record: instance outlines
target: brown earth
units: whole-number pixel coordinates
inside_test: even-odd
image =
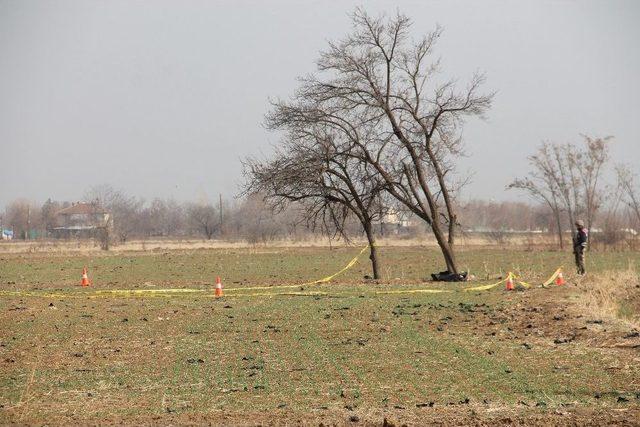
[[[382,288],[420,285],[365,285],[347,281],[316,288],[331,294],[324,298],[267,300],[234,298],[215,300],[140,298],[133,299],[41,298],[12,297],[0,299],[0,424],[26,425],[345,425],[354,426],[451,425],[498,426],[515,425],[640,425],[640,332],[636,326],[640,293],[636,274],[630,271],[621,276],[614,272],[572,279],[568,285],[508,292],[496,288],[491,291],[435,295],[415,294],[377,296],[372,292]],[[326,326],[330,331],[315,331],[318,339],[356,355],[351,361],[368,357],[387,360],[392,365],[395,348],[369,353],[376,343],[403,329],[420,331],[442,343],[453,342],[463,351],[469,350],[458,342],[480,336],[487,343],[468,355],[476,359],[480,353],[510,358],[508,367],[527,381],[549,374],[549,365],[535,363],[540,358],[553,356],[552,378],[561,385],[585,383],[584,392],[525,398],[513,403],[472,394],[470,399],[433,396],[433,402],[418,390],[403,402],[391,387],[388,404],[377,400],[357,402],[346,388],[345,396],[315,400],[312,405],[296,400],[280,406],[276,388],[268,410],[263,408],[270,395],[234,390],[210,390],[212,403],[198,401],[199,388],[187,397],[178,394],[169,402],[159,402],[157,383],[165,381],[175,366],[187,366],[177,379],[199,381],[200,371],[187,375],[192,364],[208,367],[212,362],[198,345],[178,353],[175,345],[185,339],[212,343],[221,327],[228,333],[225,343],[246,352],[248,340],[267,342],[264,367],[293,381],[328,380],[322,372],[296,373],[300,365],[310,372],[324,367],[295,339],[295,322],[314,327]],[[130,365],[134,374],[123,380],[125,386],[101,389],[102,371]],[[600,301],[591,295],[597,287],[601,296],[622,298],[636,317],[620,318],[612,307],[600,307]],[[280,309],[284,313],[298,302],[308,310],[309,317],[299,317],[289,326],[290,319],[273,313]],[[593,378],[578,365],[592,357],[603,361]],[[215,398],[241,401],[231,409],[216,404]],[[292,349],[301,353],[286,361],[295,365],[277,366]],[[412,350],[401,355],[403,364],[421,356]],[[157,364],[156,377],[148,377],[144,365]],[[354,381],[356,366],[343,366],[350,381]],[[132,408],[130,413],[111,411],[109,405]],[[398,383],[397,377],[380,375],[374,379]],[[91,402],[92,412],[83,410],[83,402]],[[62,285],[47,283],[36,287],[48,288]],[[600,384],[594,378],[606,379],[609,384]],[[244,360],[243,352],[230,355]],[[616,294],[617,286],[624,287],[624,293]],[[425,381],[438,377],[435,371]],[[542,382],[533,389],[544,390]],[[182,384],[170,384],[174,391]],[[239,368],[226,359],[232,369]],[[397,342],[407,342],[403,335]]]
[[[177,413],[168,408],[165,414],[106,417],[96,420],[88,420],[82,415],[49,416],[45,419],[33,418],[23,413],[17,418],[10,416],[4,420],[10,424],[49,425],[248,425],[313,425],[318,426],[341,425],[358,426],[447,425],[499,426],[514,425],[594,425],[614,425],[625,426],[640,425],[640,384],[636,383],[636,394],[612,395],[610,391],[596,392],[593,399],[613,399],[618,403],[614,406],[602,407],[587,407],[570,403],[551,408],[536,402],[519,402],[516,406],[495,404],[488,402],[451,402],[446,405],[429,403],[419,404],[398,404],[387,408],[354,409],[347,406],[342,410],[320,408],[304,413],[282,409],[266,412],[231,412],[215,411],[203,414]],[[630,365],[640,363],[640,338],[637,330],[627,328],[623,324],[586,313],[576,304],[567,303],[576,292],[576,285],[568,285],[563,288],[554,288],[553,300],[546,289],[537,289],[507,294],[505,303],[494,310],[485,310],[482,303],[461,307],[461,314],[441,321],[437,326],[446,333],[455,334],[470,330],[498,341],[520,342],[523,348],[575,346],[577,352],[587,347],[614,355],[617,360],[625,360],[626,364],[607,366],[607,370],[618,372],[630,369]],[[46,362],[52,365],[64,365],[68,362],[54,358]],[[20,413],[20,408],[12,408],[14,416]],[[555,366],[561,372],[570,366]],[[144,353],[139,353],[137,357],[144,357]]]

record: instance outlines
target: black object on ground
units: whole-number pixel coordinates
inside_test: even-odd
[[[447,270],[437,273],[431,274],[432,280],[436,281],[455,282],[466,281],[468,273],[464,272],[456,274]]]

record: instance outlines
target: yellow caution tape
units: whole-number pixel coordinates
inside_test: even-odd
[[[40,292],[28,291],[4,291],[0,290],[0,296],[27,296],[57,298],[89,298],[112,297],[110,296],[120,297],[125,296],[130,297],[175,296],[181,294],[210,293],[210,289],[176,288],[170,288],[168,289],[119,289],[93,290],[85,292],[63,293]],[[224,292],[233,291],[266,290],[274,290],[306,287],[329,282],[334,278],[343,273],[355,265],[360,257],[370,246],[368,245],[361,249],[361,251],[339,271],[329,276],[314,281],[293,285],[284,285],[268,286],[227,288]],[[242,294],[230,294],[234,296],[259,296],[282,295],[298,296],[313,295],[322,295],[326,293],[313,293],[288,292],[284,293],[264,293]]]
[[[164,293],[194,293],[211,292],[207,289],[178,288],[166,288],[164,289],[123,289],[101,290],[97,290],[92,292],[95,294],[118,294],[122,293],[131,294],[139,294],[143,295],[147,294]]]
[[[498,282],[492,284],[476,286],[477,287],[465,288],[461,290],[463,291],[482,291],[489,290],[499,285],[507,280],[507,278],[503,279]]]
[[[125,291],[115,292],[106,292],[100,291],[88,293],[83,292],[63,293],[39,292],[2,291],[1,291],[0,296],[17,296],[21,297],[28,296],[46,298],[88,298],[92,299],[96,298],[123,297],[172,297],[181,294],[180,292],[176,293],[170,292],[145,292],[147,293]],[[233,297],[272,296],[311,296],[326,295],[326,292],[279,292],[277,293],[256,293],[238,294],[226,295]],[[206,297],[215,297],[212,292],[206,295]]]
[[[416,293],[449,293],[453,292],[452,290],[432,289],[417,289],[413,290],[405,290],[383,291],[378,291],[374,293],[376,294],[393,294]]]
[[[549,279],[542,284],[542,287],[545,288],[549,286],[557,277],[560,273],[563,267],[564,266],[560,266],[552,275]]]
[[[352,267],[356,264],[359,258],[369,247],[368,245],[362,248],[362,249],[347,265],[337,272],[329,276],[313,281],[300,284],[292,285],[263,286],[257,287],[246,287],[226,288],[225,291],[232,291],[257,290],[277,289],[286,288],[295,288],[320,284],[325,283],[330,281],[334,278],[343,273]]]
[[[267,296],[267,297],[280,296],[318,296],[329,295],[325,292],[289,292],[267,293],[262,293],[235,294],[228,295],[224,295],[223,298],[228,296],[237,298],[242,297]]]
[[[527,289],[531,288],[532,286],[533,285],[518,279],[520,279],[519,276],[516,275],[512,273],[508,273],[511,275],[512,279],[515,279],[517,284],[518,284]]]
[[[39,296],[46,297],[65,297],[69,294],[59,293],[50,293],[52,292],[47,293],[43,292],[27,291],[0,291],[0,296],[28,296],[41,297]]]
[[[307,286],[324,283],[331,281],[334,278],[343,273],[352,267],[356,264],[359,258],[369,247],[368,245],[363,247],[361,251],[344,267],[339,271],[331,275],[315,281],[304,283],[298,286]]]
[[[487,285],[484,285],[468,288],[463,289],[463,291],[482,291],[491,289],[497,286],[506,281],[509,276],[516,280],[517,284],[518,284],[528,289],[534,286],[533,285],[520,279],[518,276],[510,272],[505,279],[495,283]],[[542,287],[546,287],[554,281],[562,269],[562,266],[557,269],[547,281],[542,284]]]

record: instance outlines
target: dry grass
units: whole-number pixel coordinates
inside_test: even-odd
[[[584,289],[578,302],[586,312],[598,316],[620,321],[629,326],[640,329],[640,279],[637,271],[630,266],[626,271],[613,271],[587,276],[582,282],[580,287]]]
[[[254,244],[239,240],[169,239],[140,239],[114,245],[109,253],[102,251],[99,242],[93,239],[69,240],[0,241],[0,254],[55,253],[61,254],[84,253],[93,253],[98,254],[149,251],[214,249],[236,249],[262,247],[276,248],[299,247],[339,247],[347,244],[341,240],[331,240],[319,237],[310,237],[309,239],[299,240],[284,239],[271,241],[265,244]],[[490,247],[497,248],[504,247],[549,248],[555,247],[554,237],[546,235],[509,235],[499,244],[485,234],[467,234],[460,237],[458,244],[463,250],[467,248]],[[382,246],[412,247],[416,246],[437,247],[437,243],[432,236],[424,235],[415,236],[391,236],[379,239],[378,244]],[[359,246],[367,245],[365,240],[355,239],[349,244]]]

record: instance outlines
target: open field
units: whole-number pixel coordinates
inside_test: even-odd
[[[311,247],[341,246],[342,242],[311,235],[306,239],[279,239],[271,240],[267,243],[250,243],[244,240],[222,240],[214,239],[208,240],[192,238],[160,238],[134,239],[119,243],[111,248],[111,253],[121,253],[135,251],[191,250],[204,249],[247,249],[267,246],[271,248]],[[542,250],[558,247],[556,235],[532,232],[496,233],[466,232],[459,236],[458,245],[466,247],[491,247],[497,244],[503,247],[515,247]],[[71,239],[67,240],[53,239],[40,239],[38,240],[26,240],[0,241],[0,254],[39,253],[100,253],[102,250],[98,239]],[[418,235],[400,235],[390,234],[384,237],[378,237],[378,243],[383,246],[408,247],[417,246],[438,247],[435,238],[422,230]],[[640,247],[638,239],[631,238],[620,242],[616,247],[619,250],[635,250]],[[571,233],[566,233],[566,242],[571,242]]]
[[[461,263],[480,279],[472,284],[427,284],[422,280],[441,265],[438,250],[418,247],[382,247],[384,281],[377,283],[362,278],[370,272],[366,257],[330,284],[277,288],[281,285],[297,285],[335,273],[359,252],[359,248],[246,248],[76,254],[0,254],[0,289],[41,295],[0,295],[0,422],[26,424],[89,424],[102,423],[151,424],[283,424],[287,423],[375,425],[440,423],[451,424],[605,424],[638,425],[640,418],[640,339],[636,330],[640,289],[635,269],[640,263],[640,253],[594,253],[588,255],[588,277],[581,279],[571,275],[571,253],[488,249],[462,250]],[[510,270],[536,285],[564,263],[568,285],[506,293],[501,286],[482,292],[460,292],[462,288],[493,282]],[[587,291],[602,280],[628,288],[629,299],[618,310],[598,311],[592,300],[583,305]],[[95,290],[114,289],[154,290],[164,288],[202,289],[207,292],[131,296],[95,294]],[[218,274],[228,289],[224,298],[214,300],[211,287]],[[82,266],[87,265],[94,287],[78,288]],[[443,293],[379,293],[425,289],[454,291]],[[616,282],[610,278],[621,271],[622,279]],[[246,289],[265,286],[273,289]]]

